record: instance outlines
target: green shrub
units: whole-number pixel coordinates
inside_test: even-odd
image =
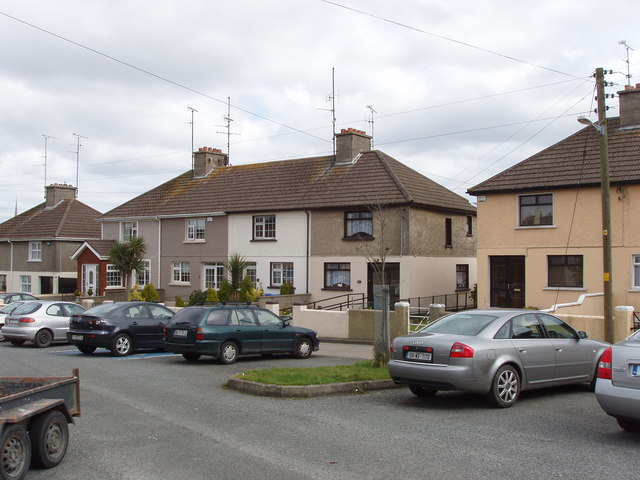
[[[152,283],[147,283],[142,290],[141,295],[143,299],[148,302],[160,302],[160,297],[156,289]]]
[[[294,290],[294,288],[290,282],[286,281],[281,284],[280,291],[280,295],[285,295],[292,294]]]
[[[175,301],[175,306],[178,307],[184,307],[185,305],[184,301],[183,300],[180,296],[176,296]]]
[[[141,301],[144,299],[143,298],[139,290],[139,285],[135,284],[131,290],[128,295],[128,301]]]
[[[188,306],[200,305],[204,304],[204,303],[206,299],[206,293],[201,290],[195,290],[190,294],[188,302]]]
[[[258,290],[254,289],[252,281],[249,276],[245,276],[241,284],[240,289],[240,302],[256,302],[260,296]]]
[[[208,303],[212,303],[219,302],[219,299],[218,294],[216,290],[212,288],[208,288],[205,292],[205,301]]]
[[[218,297],[220,302],[227,302],[232,301],[233,289],[232,284],[226,279],[222,281],[222,282],[218,291]]]

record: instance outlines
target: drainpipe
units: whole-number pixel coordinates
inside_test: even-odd
[[[9,281],[7,284],[7,291],[16,291],[13,286],[14,278],[13,280],[14,264],[14,245],[12,241],[11,240],[7,240],[7,241],[10,245],[10,272]]]
[[[158,223],[158,238],[157,261],[157,288],[161,288],[161,232],[161,219],[158,217],[154,217]]]
[[[309,231],[310,227],[310,214],[308,210],[305,210],[306,218],[306,248],[306,293],[309,293],[309,274],[310,252],[310,235]]]
[[[401,220],[400,229],[400,254],[401,258],[403,256],[404,244],[404,222],[405,218],[404,213],[405,215],[405,209],[401,209],[400,222]]]

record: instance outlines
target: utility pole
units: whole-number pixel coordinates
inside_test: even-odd
[[[601,181],[602,215],[603,261],[604,305],[604,318],[605,340],[610,343],[614,342],[612,271],[612,247],[610,193],[609,163],[608,150],[607,120],[606,116],[604,71],[601,67],[596,69],[597,108],[599,131],[599,142],[601,162]]]

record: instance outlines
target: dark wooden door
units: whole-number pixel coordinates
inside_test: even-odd
[[[490,307],[513,308],[525,308],[525,256],[492,256],[490,259]]]

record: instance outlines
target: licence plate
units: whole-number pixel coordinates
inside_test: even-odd
[[[186,337],[188,332],[187,330],[180,329],[174,331],[173,334],[174,337]]]
[[[72,335],[71,338],[73,340],[80,341],[84,339],[83,335]]]
[[[406,351],[406,359],[409,360],[416,360],[420,361],[431,362],[432,360],[432,354],[433,353],[429,352],[408,351],[407,353]]]
[[[636,364],[631,364],[631,375],[634,376],[640,376],[640,365]]]

